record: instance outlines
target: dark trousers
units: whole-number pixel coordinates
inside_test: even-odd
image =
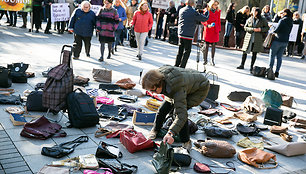
[[[65,23],[67,22],[64,21],[60,21],[62,22],[56,22],[58,33],[62,33],[61,34],[64,32],[65,28]]]
[[[41,26],[41,17],[42,7],[40,6],[33,6],[33,26],[35,23],[35,27],[37,31]]]
[[[6,10],[0,10],[1,15],[0,16],[0,21],[2,19],[3,15],[6,15],[7,21],[8,22],[10,22],[9,17],[9,16]]]
[[[26,12],[20,12],[21,15],[23,20],[23,26],[26,26],[27,24],[27,17],[28,13]]]
[[[235,37],[236,41],[236,47],[242,48],[241,47],[241,42],[243,39],[245,35],[245,31],[236,31],[236,39]]]
[[[160,108],[158,113],[156,117],[155,123],[153,129],[156,131],[160,131],[160,130],[162,127],[164,122],[165,122],[167,114],[171,112],[173,110],[174,106],[174,105],[169,102],[165,101]],[[184,143],[189,141],[190,140],[190,136],[188,122],[187,120],[183,127],[180,131],[179,134],[181,141],[182,142]]]
[[[10,19],[10,25],[12,26],[16,26],[17,18],[17,12],[15,11],[9,11]]]
[[[91,42],[91,38],[93,37],[85,37],[75,34],[74,35],[74,57],[79,57],[80,55],[80,54],[82,47],[82,41],[84,41],[86,55],[88,56],[90,52]]]
[[[49,31],[51,28],[51,17],[49,17],[47,19],[47,25],[45,31]],[[51,14],[49,15],[51,16]]]
[[[115,42],[113,42],[113,48],[117,46],[118,44],[119,46],[120,38],[121,34],[123,30],[121,29],[117,29],[115,32]]]
[[[192,42],[192,40],[185,39],[179,38],[179,48],[178,53],[176,59],[175,66],[185,68],[191,52]]]

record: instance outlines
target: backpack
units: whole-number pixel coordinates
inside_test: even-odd
[[[26,110],[29,111],[47,111],[47,108],[43,107],[42,104],[42,99],[43,91],[40,91],[36,90],[34,91],[33,91],[28,95],[26,103]]]
[[[60,65],[58,65],[50,70],[48,73],[48,77],[45,83],[43,93],[43,106],[49,109],[53,112],[60,112],[58,111],[63,110],[67,109],[66,99],[68,94],[72,92],[73,90],[73,70],[71,64],[71,52],[72,46],[64,45],[62,48]],[[70,50],[64,50],[66,46],[70,48]]]
[[[263,94],[263,100],[264,102],[266,107],[272,106],[271,107],[279,108],[282,104],[283,103],[281,94],[274,90],[270,89],[266,89],[263,93],[262,96]]]
[[[98,114],[95,106],[92,99],[85,93],[80,89],[78,87],[76,90],[68,94],[67,100],[69,121],[72,127],[78,128],[82,128],[94,126],[99,123],[99,116]],[[76,92],[78,90],[81,92]]]

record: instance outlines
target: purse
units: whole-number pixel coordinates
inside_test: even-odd
[[[156,113],[145,113],[134,111],[133,117],[132,120],[134,125],[154,125],[155,120],[156,116]]]
[[[110,105],[104,104],[102,105],[101,105],[97,111],[100,117],[103,118],[104,118],[116,121],[122,121],[126,119],[128,117],[126,116],[121,114],[122,108],[121,110],[118,106],[114,105]]]
[[[212,126],[210,127],[206,127],[203,129],[206,135],[212,137],[218,137],[227,138],[231,138],[234,133],[232,130],[226,129],[221,128],[217,126]]]
[[[56,174],[69,174],[70,172],[69,168],[64,168],[49,166],[45,165],[47,166],[45,166],[41,169],[40,170],[37,174],[53,174],[51,173]]]
[[[217,107],[219,105],[218,102],[215,101],[208,98],[204,98],[206,99],[202,102],[201,101],[200,107],[204,110],[211,109]]]
[[[252,71],[252,73],[254,76],[261,77],[265,77],[266,75],[266,68],[264,67],[255,66]]]
[[[33,91],[28,95],[26,103],[26,111],[40,111],[44,112],[48,110],[48,108],[43,107],[42,103],[42,99],[43,91],[39,91],[35,90],[36,91]]]
[[[212,116],[216,115],[221,116],[223,114],[219,109],[215,109],[211,108],[211,109],[202,110],[197,113],[202,114],[208,116]]]
[[[108,144],[102,141],[100,141],[98,148],[97,148],[95,156],[98,158],[112,159],[121,158],[122,156],[122,154],[117,146]]]
[[[279,145],[271,146],[265,146],[265,149],[267,149],[284,155],[289,157],[293,156],[302,155],[306,154],[306,142],[291,142],[291,143]]]
[[[263,150],[264,148],[264,144],[263,142],[257,143],[252,142],[248,137],[246,137],[242,139],[237,142],[237,145],[241,147],[248,148],[255,148],[253,147]]]
[[[122,91],[121,91],[119,86],[116,84],[105,83],[101,83],[100,85],[99,83],[99,89],[101,89],[105,91],[109,94],[122,94]]]
[[[120,141],[130,153],[132,153],[146,149],[154,148],[155,144],[151,139],[146,139],[146,138],[141,132],[137,132],[134,130],[123,130],[120,134]]]
[[[127,89],[131,89],[135,87],[136,86],[136,82],[135,84],[130,78],[125,78],[123,79],[122,79],[116,82],[115,84],[117,84],[120,88]]]
[[[230,161],[226,162],[226,164],[227,167],[223,167],[215,165],[210,165],[203,163],[195,163],[193,167],[193,168],[197,173],[201,173],[212,174],[212,172],[210,168],[220,168],[236,171],[236,169],[233,162]],[[230,171],[228,172],[227,173],[228,173],[232,172]],[[225,174],[226,174],[226,173],[222,173]]]
[[[270,80],[275,80],[275,75],[272,68],[268,68],[266,74],[267,72],[267,78]]]
[[[239,112],[237,112],[232,115],[237,118],[238,118],[243,121],[250,122],[248,123],[256,121],[257,119],[258,114],[251,114],[241,111]]]
[[[209,71],[205,76],[207,79],[211,74],[213,77],[213,83],[210,84],[209,92],[208,93],[206,97],[207,98],[208,98],[214,101],[218,99],[219,89],[220,91],[220,85],[215,84],[215,76],[217,80],[218,78],[217,74]]]
[[[7,88],[11,87],[12,83],[12,81],[10,77],[9,76],[10,70],[7,68],[0,66],[0,87]]]
[[[204,156],[215,158],[229,158],[233,157],[236,153],[236,151],[234,147],[229,143],[227,141],[215,140],[208,139],[206,140],[197,140],[197,142],[194,142],[194,144],[200,151]]]
[[[124,163],[120,162],[118,159],[114,159],[118,162],[111,161],[113,162],[107,162],[100,159],[99,161],[98,159],[99,166],[104,168],[108,168],[111,169],[114,174],[131,174],[137,171],[138,167],[135,165],[131,165]]]
[[[271,125],[270,131],[271,133],[278,134],[283,133],[287,133],[288,129],[288,127],[284,127],[273,125],[272,127]]]
[[[146,105],[143,105],[150,110],[155,112],[158,111],[158,110],[162,103],[161,102],[156,100],[157,99],[149,99],[146,101]]]
[[[30,64],[26,64],[21,62],[22,63],[18,63],[8,64],[7,66],[9,70],[10,68],[10,78],[11,78],[13,83],[27,83],[27,79],[26,70],[28,69],[29,65]]]
[[[289,107],[292,107],[293,102],[294,98],[294,97],[284,94],[281,93],[282,101],[283,101],[282,105]]]
[[[12,95],[8,96],[3,94],[0,94],[0,104],[11,104],[18,105],[22,104],[22,100],[20,96]]]
[[[114,103],[114,99],[106,97],[103,97],[97,96],[96,99],[97,104],[102,104],[113,105]]]
[[[270,89],[266,89],[262,94],[263,100],[265,104],[266,107],[272,106],[271,107],[279,108],[282,104],[283,103],[281,94],[274,90]]]
[[[159,151],[154,154],[153,157],[152,163],[157,172],[157,173],[164,174],[168,174],[170,171],[171,166],[173,162],[174,151],[172,147],[169,144],[165,143],[162,142],[160,145]]]
[[[112,70],[109,70],[105,68],[106,69],[97,69],[93,68],[92,73],[94,80],[95,80],[99,82],[111,83],[112,81]]]
[[[185,167],[190,166],[192,158],[191,157],[187,149],[186,149],[182,147],[174,147],[173,150],[173,157],[172,166],[174,166]]]
[[[91,80],[89,78],[85,78],[81,76],[75,76],[74,79],[74,85],[83,86],[83,87],[88,86],[88,82]]]
[[[238,159],[243,162],[257,168],[264,169],[269,169],[276,168],[278,164],[276,161],[276,157],[274,154],[266,152],[262,150],[255,148],[250,148],[238,152]],[[264,163],[270,163],[274,165],[275,166],[270,167],[266,167],[265,168]],[[272,163],[268,161],[273,160]]]
[[[251,124],[247,126],[245,125],[241,125],[243,124],[239,123],[236,126],[236,130],[237,128],[238,132],[246,136],[252,136],[259,135],[257,134],[261,131],[260,130],[255,124]]]
[[[268,34],[265,39],[263,43],[263,47],[269,49],[270,48],[275,37],[275,34],[273,33],[268,33]]]
[[[138,100],[138,97],[136,96],[127,95],[123,95],[119,97],[118,96],[118,100],[123,101],[121,102],[134,103]]]
[[[113,174],[111,169],[107,168],[100,168],[99,170],[104,170],[104,172],[102,173],[98,172],[98,170],[97,171],[89,170],[85,170],[84,169],[83,174]]]
[[[55,158],[60,158],[70,154],[74,151],[77,146],[85,142],[88,142],[88,136],[81,136],[75,139],[75,140],[62,143],[58,145],[56,145],[52,147],[43,147],[41,153],[43,155]]]
[[[231,92],[227,97],[229,100],[233,101],[237,101],[244,102],[245,100],[248,96],[252,96],[253,95],[249,92],[243,91],[233,91],[235,92]]]

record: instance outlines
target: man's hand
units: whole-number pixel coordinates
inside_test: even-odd
[[[174,138],[168,133],[164,136],[163,141],[165,143],[172,144],[174,142]]]

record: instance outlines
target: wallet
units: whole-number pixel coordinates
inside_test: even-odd
[[[136,96],[127,95],[123,95],[119,97],[118,96],[118,100],[123,101],[121,102],[134,103],[138,100],[138,97]]]

